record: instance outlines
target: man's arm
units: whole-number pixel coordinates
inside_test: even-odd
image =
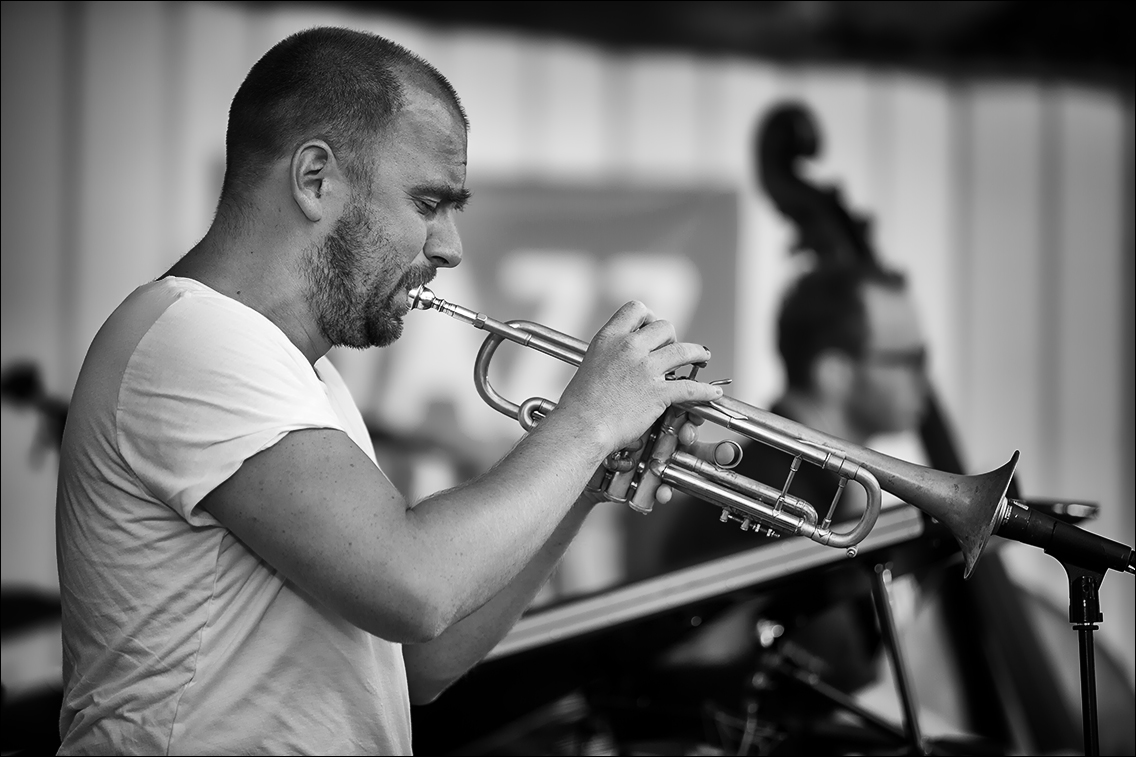
[[[488,654],[512,628],[547,580],[595,505],[605,500],[601,493],[584,492],[534,558],[505,589],[468,616],[452,626],[438,638],[423,644],[407,645],[403,649],[412,704],[428,704]],[[702,420],[683,416],[674,420],[679,427],[678,441],[687,451],[709,460],[717,459],[718,444],[714,443],[697,443],[697,429]],[[674,492],[665,483],[654,494],[660,504],[668,504]]]
[[[589,478],[610,451],[629,445],[671,404],[717,399],[721,390],[695,381],[664,381],[665,373],[709,357],[703,347],[675,342],[672,326],[654,319],[641,304],[622,308],[593,341],[584,362],[562,396],[559,408],[548,416],[488,473],[467,484],[434,496],[409,509],[401,495],[344,432],[326,429],[293,431],[274,446],[245,461],[238,471],[203,499],[200,505],[273,567],[353,623],[380,637],[409,644],[429,641],[491,599],[521,572],[553,534]]]
[[[403,646],[411,702],[416,705],[429,703],[489,653],[514,625],[546,582],[595,504],[603,499],[598,495],[586,493],[579,498],[542,548],[508,586],[471,614],[453,625],[437,638],[426,643]]]

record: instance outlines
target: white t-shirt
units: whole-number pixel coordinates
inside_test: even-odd
[[[401,646],[375,637],[348,623],[276,572],[198,505],[204,496],[229,478],[245,460],[301,428],[342,429],[374,460],[368,432],[340,376],[325,357],[312,365],[274,324],[257,312],[191,279],[165,278],[136,289],[104,324],[86,357],[70,407],[62,451],[57,506],[57,541],[63,614],[64,701],[60,721],[62,753],[231,754],[267,753],[406,754],[411,751],[409,700]]]

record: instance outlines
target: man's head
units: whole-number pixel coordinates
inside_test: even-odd
[[[863,436],[914,429],[920,421],[926,397],[925,347],[916,312],[901,274],[867,267],[822,266],[798,279],[783,301],[778,322],[778,342],[790,390],[839,409],[849,427]]]
[[[298,265],[307,287],[306,302],[329,344],[359,347],[387,345],[401,334],[406,289],[430,281],[437,267],[456,265],[462,253],[452,217],[464,202],[466,117],[452,86],[433,66],[393,42],[371,34],[336,28],[318,28],[295,34],[273,47],[252,68],[230,106],[225,179],[218,211],[218,224],[236,231],[253,218],[262,223],[269,205],[264,198],[284,198],[285,217],[293,219],[306,249]]]
[[[220,204],[222,212],[239,211],[250,192],[276,161],[289,156],[307,139],[320,137],[333,149],[350,180],[363,182],[375,165],[375,142],[406,104],[407,90],[411,86],[429,91],[448,103],[464,123],[466,118],[457,95],[447,80],[429,63],[394,42],[372,34],[345,29],[324,27],[305,30],[282,40],[261,57],[247,75],[231,103],[226,140],[226,169]]]

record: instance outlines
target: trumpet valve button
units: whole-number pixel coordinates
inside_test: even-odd
[[[730,441],[722,441],[714,448],[713,459],[714,465],[720,468],[731,469],[735,467],[741,461],[743,453],[741,447],[736,442]]]
[[[740,529],[743,531],[748,531],[750,527],[750,523],[751,523],[750,519],[746,518],[741,522]]]
[[[719,518],[720,522],[724,523],[728,522],[730,518],[729,511],[725,508],[723,508]]]
[[[765,532],[765,536],[772,538],[780,538],[780,533],[770,527],[771,528],[766,528]]]

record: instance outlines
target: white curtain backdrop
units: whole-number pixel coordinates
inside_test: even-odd
[[[1021,449],[1020,482],[1025,495],[1078,497],[1102,503],[1102,515],[1087,528],[1133,545],[1133,108],[1130,94],[1057,80],[943,78],[875,67],[787,66],[735,58],[615,51],[557,38],[432,26],[385,17],[269,4],[4,2],[3,9],[2,366],[23,358],[39,362],[52,394],[69,396],[86,348],[106,316],[134,287],[160,274],[206,231],[222,177],[227,105],[253,61],[285,35],[316,24],[343,24],[392,37],[428,59],[453,81],[471,117],[468,184],[532,181],[571,186],[733,189],[739,199],[735,329],[738,360],[731,394],[761,404],[772,399],[781,383],[770,326],[776,298],[796,265],[786,252],[795,234],[755,185],[751,143],[755,120],[783,97],[801,98],[815,109],[825,145],[811,175],[819,181],[840,183],[851,205],[874,216],[874,237],[882,257],[907,271],[921,308],[932,356],[931,373],[974,472],[995,467]],[[3,408],[3,583],[56,588],[53,534],[54,462],[29,466],[35,419]],[[1134,677],[1134,606],[1132,577],[1112,575],[1104,582],[1102,642],[1123,660],[1130,682]],[[1066,603],[1065,575],[1056,562],[1030,547],[1007,549],[1016,580]],[[354,389],[382,357],[340,356]],[[888,440],[887,451],[918,457],[910,440]],[[465,364],[454,379],[476,404]],[[380,398],[360,395],[364,408],[383,416]],[[466,250],[467,266],[477,266],[477,250]]]

